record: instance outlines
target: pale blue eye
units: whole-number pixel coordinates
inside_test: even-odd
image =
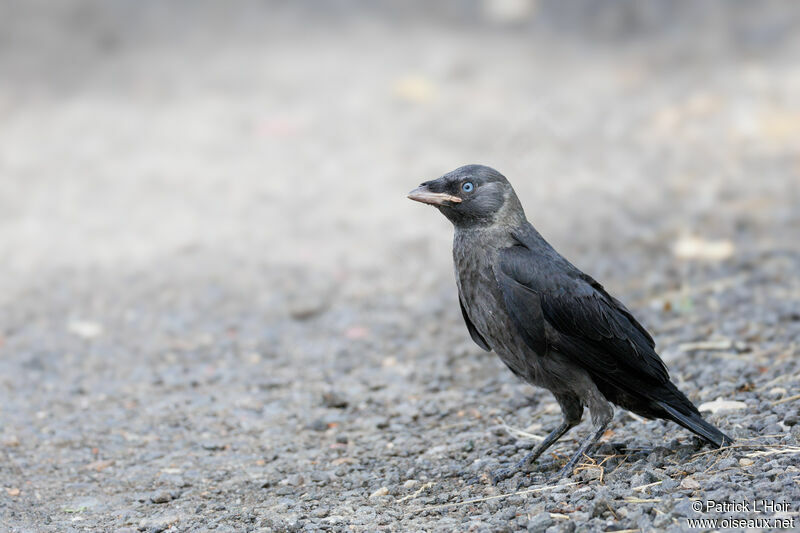
[[[465,182],[462,186],[462,190],[465,192],[470,192],[474,189],[474,185],[470,182]]]

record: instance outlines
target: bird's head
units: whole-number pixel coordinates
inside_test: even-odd
[[[481,165],[467,165],[458,168],[435,180],[425,182],[408,194],[408,198],[417,201],[435,206],[458,228],[481,226],[490,226],[495,224],[516,225],[525,219],[524,211],[511,185],[504,176],[492,168]]]

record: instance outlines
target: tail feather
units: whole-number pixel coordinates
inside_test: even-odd
[[[651,379],[633,377],[627,380],[611,379],[608,374],[593,373],[592,377],[603,395],[610,401],[622,407],[647,418],[660,418],[673,421],[696,434],[712,445],[719,448],[733,443],[734,439],[723,433],[704,419],[692,402],[671,381],[655,382]]]
[[[734,441],[731,437],[723,433],[711,424],[702,418],[699,412],[684,413],[665,402],[657,402],[669,415],[671,419],[685,428],[693,432],[718,448],[729,445]]]

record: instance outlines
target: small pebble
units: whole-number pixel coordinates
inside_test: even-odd
[[[322,419],[316,419],[310,423],[307,428],[312,430],[322,432],[328,430],[328,424]]]
[[[553,524],[553,520],[551,517],[549,512],[541,512],[533,517],[527,524],[527,530],[532,532],[533,531],[539,532],[544,531]]]
[[[299,486],[304,485],[305,481],[303,476],[299,474],[295,474],[290,476],[286,480],[289,486]]]
[[[388,495],[389,491],[387,487],[381,487],[371,494],[369,497],[370,500],[376,499],[384,496]]]
[[[168,491],[164,490],[160,490],[151,495],[150,498],[151,502],[158,504],[166,503],[173,500],[173,495]]]
[[[324,406],[330,408],[345,409],[348,405],[347,399],[337,392],[333,391],[329,391],[322,395],[323,403]]]
[[[681,481],[680,486],[682,488],[692,490],[696,490],[700,488],[700,483],[695,479],[691,477],[686,477]]]

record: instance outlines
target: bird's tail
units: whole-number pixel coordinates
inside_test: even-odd
[[[734,441],[731,437],[723,433],[703,418],[690,402],[686,398],[687,404],[688,402],[692,409],[679,409],[665,402],[661,401],[657,402],[670,416],[670,418],[680,425],[696,434],[718,448],[729,445]]]

